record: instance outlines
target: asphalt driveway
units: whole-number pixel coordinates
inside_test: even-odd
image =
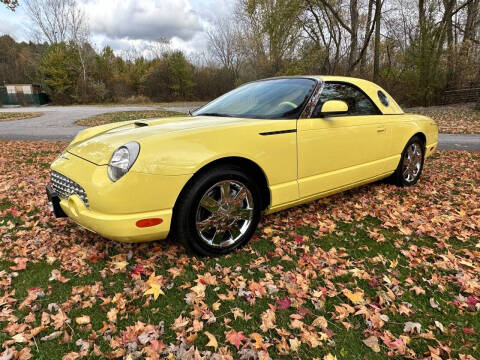
[[[83,127],[75,125],[75,121],[103,113],[123,111],[142,110],[153,110],[159,108],[154,106],[47,106],[40,107],[8,108],[1,108],[0,111],[5,112],[40,112],[44,113],[41,117],[19,120],[0,122],[0,140],[29,140],[70,141]],[[438,148],[447,150],[454,149],[480,152],[480,134],[472,135],[468,134],[440,134]],[[189,107],[165,107],[166,110],[182,112],[188,112]]]
[[[439,144],[438,148],[446,150],[463,150],[476,152],[480,152],[480,134],[439,134]]]
[[[0,140],[32,140],[67,141],[72,140],[79,131],[86,128],[73,124],[78,120],[104,113],[113,112],[139,110],[152,110],[157,108],[152,106],[42,106],[36,107],[1,108],[0,112],[40,112],[44,114],[40,117],[28,119],[0,122]]]

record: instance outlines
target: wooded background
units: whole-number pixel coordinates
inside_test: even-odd
[[[234,12],[228,17],[219,19],[208,31],[209,45],[203,52],[186,55],[180,51],[172,49],[169,43],[159,35],[159,39],[145,55],[133,50],[115,54],[110,47],[95,49],[91,44],[87,20],[75,0],[28,0],[22,1],[0,0],[14,11],[16,6],[23,6],[34,26],[30,43],[17,43],[8,35],[0,36],[0,83],[40,83],[56,104],[80,103],[163,101],[186,100],[209,100],[247,81],[273,76],[307,74],[330,74],[354,76],[372,80],[384,87],[404,106],[439,104],[443,90],[480,86],[480,0],[238,0]]]

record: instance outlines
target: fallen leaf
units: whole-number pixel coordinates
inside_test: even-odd
[[[421,324],[417,322],[406,322],[404,325],[404,327],[403,332],[408,333],[420,333],[421,331]]]
[[[237,332],[233,329],[228,332],[225,332],[226,337],[226,341],[235,346],[238,350],[244,341],[248,339],[243,335],[243,331]]]
[[[439,304],[434,298],[430,298],[430,300],[429,301],[432,308],[437,309],[439,308]]]
[[[213,347],[216,351],[218,347],[218,345],[217,341],[214,335],[207,331],[204,332],[204,333],[207,337],[209,340],[207,344],[205,346]]]
[[[378,340],[379,339],[375,336],[371,336],[366,339],[363,340],[363,343],[375,352],[377,353],[380,352],[380,348]]]
[[[289,297],[285,296],[282,300],[278,299],[276,299],[276,303],[278,306],[277,308],[281,310],[285,310],[289,308],[291,305],[291,301]]]
[[[165,294],[160,287],[160,285],[156,284],[150,284],[151,287],[144,292],[144,295],[149,295],[149,294],[153,295],[155,301],[158,297],[160,295],[165,295]]]
[[[79,317],[76,317],[75,319],[76,323],[80,325],[85,325],[90,323],[90,317],[87,315],[83,315]]]
[[[438,329],[440,329],[440,330],[443,334],[444,330],[444,327],[442,323],[438,321],[435,321],[435,324]]]
[[[362,291],[358,291],[354,293],[353,294],[350,290],[346,289],[344,292],[344,294],[351,302],[355,304],[364,303],[363,293]]]

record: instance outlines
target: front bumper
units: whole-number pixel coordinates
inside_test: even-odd
[[[120,215],[105,214],[93,210],[87,209],[78,195],[72,195],[67,199],[61,199],[60,204],[61,208],[69,218],[81,226],[102,236],[109,239],[122,242],[141,242],[165,239],[168,235],[172,217],[172,209],[151,212]],[[140,228],[136,226],[136,221],[147,218],[158,218],[163,219],[161,223],[152,227]]]
[[[438,145],[438,142],[433,142],[435,143],[432,143],[427,146],[426,145],[425,153],[425,157],[428,157],[432,155],[435,151]]]
[[[67,152],[66,156],[60,157],[52,164],[51,169],[80,186],[88,197],[87,206],[77,193],[55,194],[55,190],[51,186],[47,192],[52,203],[55,214],[60,215],[64,214],[81,226],[106,238],[123,242],[140,242],[164,239],[169,233],[172,216],[172,210],[180,192],[184,185],[188,180],[189,176],[167,176],[139,173],[132,170],[120,180],[114,183],[108,179],[106,166],[98,166]],[[161,224],[148,227],[137,227],[137,221],[152,218],[161,218]]]

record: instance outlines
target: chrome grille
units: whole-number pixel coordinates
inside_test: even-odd
[[[57,172],[52,170],[51,173],[51,182],[55,191],[59,197],[67,199],[70,195],[75,194],[79,196],[84,203],[86,207],[89,207],[88,198],[86,193],[82,187],[72,180],[65,176]]]

